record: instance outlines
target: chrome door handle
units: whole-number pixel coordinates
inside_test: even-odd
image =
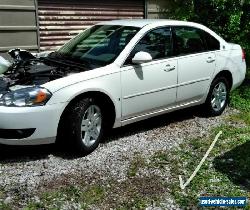
[[[216,60],[210,57],[207,59],[207,63],[211,63],[215,61]]]
[[[166,68],[164,70],[165,72],[169,72],[175,70],[175,66],[172,66],[168,64],[167,66],[166,64]]]

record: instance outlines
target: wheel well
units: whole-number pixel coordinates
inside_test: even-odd
[[[227,70],[222,70],[224,71],[219,72],[216,76],[215,78],[222,77],[222,76],[226,78],[229,84],[230,89],[231,89],[233,84],[233,80],[231,72]]]
[[[78,101],[84,98],[89,97],[93,98],[100,102],[103,107],[109,114],[109,127],[112,127],[115,121],[116,114],[115,109],[114,103],[113,102],[110,98],[109,96],[104,93],[96,91],[92,91],[90,92],[82,93],[71,100],[64,110],[60,118],[58,129],[59,130],[64,123],[62,122],[65,120],[63,120],[68,113],[69,110],[71,106],[75,104]]]

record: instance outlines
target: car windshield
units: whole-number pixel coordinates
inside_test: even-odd
[[[94,68],[104,66],[109,64],[113,62],[118,56],[124,48],[139,30],[140,28],[136,27],[113,25],[96,25],[84,31],[68,42],[62,47],[58,50],[50,55],[50,57],[61,59],[65,62],[71,62],[75,64],[77,63],[87,67],[88,68]]]

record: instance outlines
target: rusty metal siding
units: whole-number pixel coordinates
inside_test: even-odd
[[[33,51],[37,51],[39,47],[38,46],[38,38],[37,40],[38,30],[36,16],[35,0],[1,0],[0,3],[0,53],[5,52],[12,48],[16,48],[16,47]]]
[[[92,25],[102,21],[109,20],[117,19],[136,18],[144,18],[144,0],[107,0],[103,1],[97,0],[88,0],[90,1],[82,0],[38,0],[39,30],[40,28],[40,40],[41,50],[54,50],[61,46],[68,40],[77,34],[81,31]]]

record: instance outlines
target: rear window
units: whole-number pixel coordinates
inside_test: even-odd
[[[175,27],[175,48],[174,46],[175,54],[178,55],[183,55],[197,53],[203,52],[207,50],[206,44],[201,30],[196,28],[180,26],[181,27]]]
[[[203,31],[204,35],[207,45],[207,49],[210,51],[219,50],[220,48],[220,42],[218,40],[208,33],[204,31],[204,33]]]

